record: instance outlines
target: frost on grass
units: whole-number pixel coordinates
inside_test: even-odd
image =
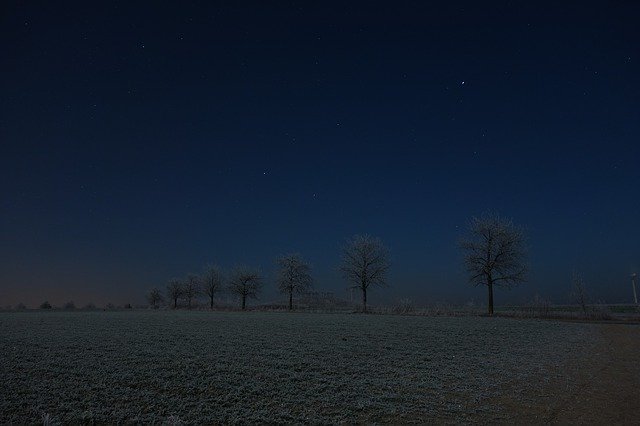
[[[22,312],[0,314],[0,396],[0,424],[50,423],[52,418],[61,423],[103,423],[138,422],[159,424],[301,422],[305,423],[448,421],[478,420],[489,421],[505,420],[507,415],[498,402],[505,393],[523,404],[534,402],[540,385],[549,379],[548,369],[561,365],[593,336],[589,325],[492,318],[443,318],[325,314],[170,312],[144,312]]]

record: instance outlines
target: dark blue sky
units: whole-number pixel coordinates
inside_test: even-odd
[[[565,302],[572,269],[581,271],[595,298],[617,303],[631,300],[629,273],[640,266],[640,84],[640,7],[634,2],[553,2],[548,3],[514,2],[413,2],[371,7],[371,3],[287,2],[176,2],[172,4],[111,2],[97,6],[90,2],[2,2],[0,17],[1,76],[0,119],[0,183],[3,196],[0,211],[0,304],[77,301],[141,302],[146,290],[214,262],[230,267],[238,262],[261,267],[270,278],[275,256],[297,250],[314,264],[318,288],[343,292],[344,285],[337,270],[342,243],[352,234],[369,233],[383,238],[393,254],[391,288],[371,295],[375,304],[409,296],[417,302],[484,300],[484,290],[468,287],[456,245],[470,217],[492,209],[529,228],[531,273],[529,282],[517,290],[497,293],[497,303],[528,300],[535,293]],[[275,298],[269,279],[263,301]]]

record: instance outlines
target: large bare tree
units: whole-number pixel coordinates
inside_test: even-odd
[[[277,276],[277,284],[280,292],[288,295],[289,299],[289,310],[293,310],[293,293],[301,293],[309,289],[312,283],[311,270],[311,266],[298,254],[290,254],[280,257],[275,261],[278,267]]]
[[[183,284],[183,296],[187,301],[188,310],[192,308],[192,300],[197,298],[202,292],[200,284],[200,277],[194,274],[188,274]]]
[[[183,293],[183,286],[181,281],[177,279],[173,279],[168,282],[167,288],[167,295],[169,299],[173,301],[173,308],[176,309],[177,307],[178,300],[182,297]]]
[[[203,291],[210,301],[210,309],[213,309],[215,296],[222,290],[223,286],[223,276],[222,271],[220,267],[216,265],[208,265],[205,269],[205,271],[201,278],[202,282]]]
[[[230,276],[228,291],[232,294],[240,297],[242,309],[246,310],[246,302],[248,298],[258,299],[257,298],[262,286],[262,278],[259,271],[243,266],[237,266],[232,272]]]
[[[158,304],[162,302],[164,299],[159,289],[155,288],[152,288],[147,295],[147,299],[150,305],[153,309],[157,309],[158,308]]]
[[[488,315],[494,315],[494,287],[510,287],[521,283],[525,281],[527,269],[526,264],[526,243],[524,231],[510,220],[501,217],[495,213],[486,213],[481,216],[472,218],[469,226],[468,235],[461,242],[461,247],[464,252],[464,261],[469,277],[469,281],[474,285],[486,285],[488,290]]]
[[[386,276],[390,267],[389,252],[380,239],[367,235],[357,235],[347,242],[346,246],[343,249],[342,264],[341,269],[343,276],[349,284],[349,288],[353,288],[360,289],[362,293],[362,306],[363,312],[367,312],[367,291],[371,285],[382,286],[386,286]]]
[[[585,283],[581,275],[576,271],[574,271],[571,282],[572,286],[570,296],[579,305],[582,310],[585,317],[588,315],[587,308],[589,299]]]

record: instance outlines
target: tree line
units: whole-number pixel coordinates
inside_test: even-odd
[[[471,285],[487,287],[488,315],[494,315],[494,289],[498,287],[510,287],[525,281],[527,269],[526,264],[526,241],[523,229],[495,213],[487,213],[471,219],[466,236],[458,243],[463,253],[464,262]],[[190,309],[196,299],[206,296],[212,310],[217,296],[225,292],[237,298],[242,310],[246,310],[247,299],[257,299],[264,285],[264,278],[259,269],[246,266],[235,266],[227,277],[218,265],[209,265],[201,275],[189,274],[183,279],[171,279],[167,285],[165,293],[156,287],[148,292],[147,299],[151,307],[156,308],[166,299],[174,309],[178,307],[178,301],[184,300]],[[380,239],[369,235],[356,235],[347,241],[343,248],[340,269],[348,288],[358,290],[361,294],[362,311],[367,313],[367,296],[372,287],[387,286],[387,275],[391,265],[389,251]],[[279,257],[276,261],[277,270],[276,283],[278,290],[288,298],[288,309],[293,310],[293,296],[309,290],[313,283],[310,264],[299,254],[290,254]]]
[[[171,279],[166,288],[166,298],[175,310],[178,306],[178,300],[184,300],[188,308],[192,309],[192,302],[201,297],[206,295],[211,309],[214,308],[215,298],[222,293],[227,293],[238,298],[242,309],[246,309],[248,299],[257,299],[262,289],[263,283],[263,277],[259,269],[245,266],[236,266],[226,278],[222,270],[218,265],[208,265],[202,275],[189,274],[183,279]],[[290,254],[279,257],[276,261],[278,267],[276,282],[280,292],[288,295],[289,309],[293,309],[293,295],[308,291],[312,286],[311,266],[300,254]],[[159,288],[154,288],[147,294],[147,300],[152,308],[156,308],[166,299]]]

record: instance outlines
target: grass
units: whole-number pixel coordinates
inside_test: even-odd
[[[412,422],[481,420],[485,422],[506,421],[509,416],[496,403],[504,393],[515,394],[524,401],[535,396],[535,387],[547,378],[547,369],[556,367],[595,338],[590,325],[496,318],[254,312],[121,311],[109,312],[17,312],[0,314],[0,371],[3,377],[0,388],[0,424],[40,423],[45,416],[50,423],[134,422],[155,423],[271,423]]]

